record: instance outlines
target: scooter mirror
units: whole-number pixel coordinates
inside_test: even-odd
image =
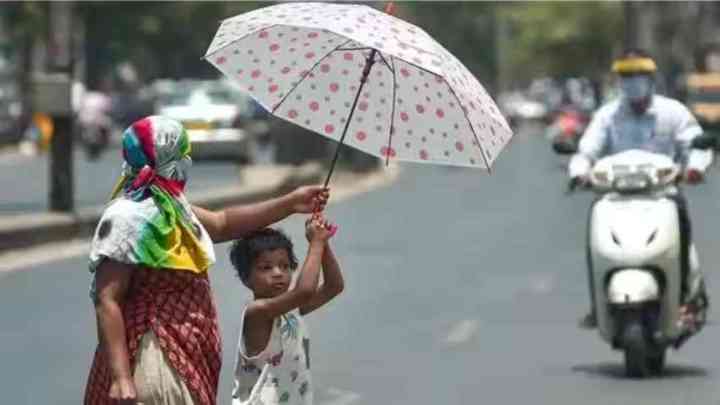
[[[698,136],[693,139],[691,143],[691,147],[695,149],[708,149],[715,148],[717,144],[717,137],[713,134],[704,133],[706,134]]]
[[[552,146],[555,153],[562,155],[568,155],[577,153],[577,148],[574,142],[568,141],[564,141],[556,140],[552,142]]]

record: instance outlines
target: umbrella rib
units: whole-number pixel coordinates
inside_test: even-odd
[[[377,53],[379,54],[383,62],[390,71],[393,72],[393,76],[395,74],[394,63],[394,61],[392,68],[384,56],[382,52],[378,51]]]
[[[261,31],[268,30],[280,24],[274,24],[269,26],[268,26],[261,29],[255,30],[244,35],[238,38],[234,39],[221,47],[215,49],[212,53],[208,53],[200,59],[208,60],[213,55],[221,50],[222,50],[233,44],[242,40],[249,36]]]
[[[389,64],[383,55],[383,52],[381,52],[375,48],[369,47],[360,47],[356,48],[339,48],[335,51],[349,51],[372,50],[376,50],[388,68],[392,70]],[[400,58],[401,61],[410,65],[418,69],[431,74],[439,76],[441,74],[436,73],[413,62]],[[425,51],[427,54],[437,55],[431,52]]]
[[[376,48],[368,47],[353,47],[351,48],[339,48],[336,50],[341,51],[357,51],[372,50]]]
[[[390,126],[389,133],[388,148],[386,154],[386,167],[389,166],[390,157],[391,157],[392,144],[393,136],[395,131],[394,124],[395,113],[396,101],[397,90],[396,81],[396,75],[394,67],[394,59],[391,55],[391,61],[393,65],[393,68],[387,67],[391,70],[393,78],[393,100],[392,105]],[[387,61],[383,58],[383,59],[387,65]]]
[[[471,121],[468,116],[466,110],[465,106],[462,104],[460,99],[455,91],[449,83],[443,78],[448,86],[448,87],[458,103],[461,107],[461,111],[462,111],[465,118],[470,127],[472,133],[475,140],[479,146],[481,153],[480,153],[486,165],[486,167],[489,173],[492,173],[492,170],[486,156],[485,155],[485,151],[476,134]]]
[[[389,70],[393,71],[393,69],[387,61],[387,59],[386,59],[381,51],[375,48],[371,47],[359,47],[355,48],[340,48],[336,50],[339,51],[360,51],[371,50],[369,51],[375,50],[378,55],[379,55],[383,62]]]
[[[442,74],[434,72],[415,63],[407,60],[403,58],[399,58],[402,62],[407,64],[413,67],[433,75],[440,76],[442,77]]]
[[[335,52],[341,47],[352,41],[353,40],[349,40],[334,48],[325,54],[322,58],[318,59],[314,65],[297,81],[283,98],[280,102],[276,103],[272,110],[273,115],[276,111],[294,91],[312,72],[316,67],[330,55]]]

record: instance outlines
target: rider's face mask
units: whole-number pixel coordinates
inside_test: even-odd
[[[620,86],[623,96],[631,102],[635,102],[644,100],[651,96],[654,92],[654,84],[652,78],[647,75],[635,75],[631,76],[620,77]]]

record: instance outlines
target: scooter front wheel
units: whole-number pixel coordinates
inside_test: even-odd
[[[646,340],[642,324],[638,320],[626,325],[623,334],[622,342],[625,356],[625,363],[626,373],[628,377],[639,378],[644,378],[650,374],[649,349],[647,340]]]

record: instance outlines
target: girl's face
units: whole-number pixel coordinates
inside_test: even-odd
[[[290,261],[287,250],[281,248],[263,252],[256,258],[252,265],[248,282],[249,287],[251,288],[256,298],[270,298],[275,297],[284,293],[289,289],[292,277],[292,270],[290,266]]]

